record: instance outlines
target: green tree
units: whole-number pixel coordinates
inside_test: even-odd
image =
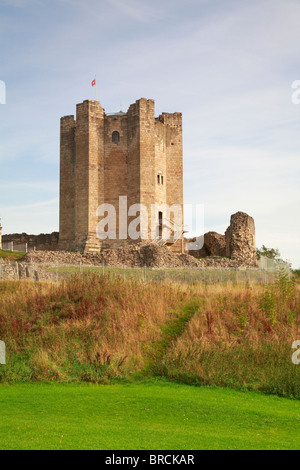
[[[300,279],[300,267],[299,269],[293,270],[293,272],[294,274],[297,279]]]
[[[259,249],[257,249],[257,255],[259,260],[262,256],[275,260],[280,260],[280,257],[281,255],[278,249],[271,248],[267,248],[265,245],[261,245],[263,246]]]
[[[283,260],[280,253],[278,249],[272,248],[268,248],[264,245],[259,249],[257,249],[257,256],[259,260],[262,257],[268,258],[274,261],[277,265],[278,266],[283,266],[285,270],[290,271],[292,270],[292,266],[290,262],[287,260]]]

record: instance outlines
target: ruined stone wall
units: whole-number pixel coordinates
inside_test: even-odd
[[[228,257],[232,256],[231,255],[230,242],[231,236],[231,232],[230,225],[225,232],[225,255]]]
[[[231,216],[230,227],[227,233],[227,237],[230,250],[230,259],[242,261],[249,266],[257,266],[257,259],[255,237],[255,226],[254,219],[245,213],[241,212],[238,212]]]
[[[131,105],[127,113],[119,113],[107,116],[98,101],[85,101],[77,106],[76,122],[72,115],[61,119],[61,163],[60,186],[60,235],[59,250],[70,250],[100,251],[102,244],[96,236],[97,225],[100,220],[96,213],[98,206],[104,203],[110,204],[115,208],[117,217],[117,237],[119,233],[119,196],[128,196],[128,208],[134,204],[144,204],[148,210],[146,225],[142,223],[140,227],[145,235],[151,237],[147,229],[151,227],[151,205],[178,204],[182,207],[183,201],[182,162],[182,117],[181,113],[169,114],[165,113],[155,120],[154,101],[142,98]],[[125,236],[129,223],[140,214],[136,213],[127,218],[127,226],[123,227],[121,238]],[[116,241],[105,240],[106,243],[116,244]],[[118,139],[112,138],[116,132]],[[156,216],[158,225],[158,209]]]
[[[0,260],[0,281],[9,280],[17,281],[21,280],[34,281],[48,281],[52,282],[58,280],[57,276],[53,273],[49,272],[38,265],[31,262],[29,263],[5,262],[2,260]]]
[[[202,249],[201,251],[200,249],[200,257],[213,256],[223,257],[226,256],[226,251],[225,236],[217,233],[215,232],[209,232],[204,235],[204,245]]]
[[[30,235],[25,233],[19,234],[10,234],[2,236],[3,244],[13,242],[14,247],[23,246],[27,244],[28,250],[34,250],[32,249],[41,250],[50,250],[48,251],[56,250],[57,248],[59,237],[59,232],[54,232],[50,234]]]
[[[204,246],[199,250],[195,250],[188,252],[197,258],[216,257],[227,257],[245,266],[257,267],[257,260],[255,238],[255,224],[253,218],[242,212],[238,212],[231,216],[230,225],[223,236],[215,232],[209,232],[204,235]],[[196,241],[194,239],[189,241]]]

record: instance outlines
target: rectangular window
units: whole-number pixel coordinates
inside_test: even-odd
[[[157,175],[157,181],[159,185],[160,183],[160,175]]]
[[[159,223],[158,226],[159,238],[162,238],[163,221],[163,214],[164,213],[160,212],[158,214]]]
[[[161,176],[161,183],[163,186],[163,176]]]

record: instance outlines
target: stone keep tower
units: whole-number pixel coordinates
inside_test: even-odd
[[[77,105],[76,116],[65,116],[61,120],[60,165],[60,233],[58,250],[99,251],[103,243],[97,236],[97,225],[101,219],[97,216],[97,208],[104,203],[113,205],[116,210],[117,240],[105,240],[105,242],[114,245],[125,241],[118,240],[119,226],[119,196],[127,196],[128,207],[134,204],[142,204],[147,207],[149,216],[149,228],[151,215],[150,208],[152,204],[180,205],[182,210],[183,200],[183,163],[182,140],[182,113],[164,114],[155,119],[154,101],[142,98],[130,106],[127,113],[107,114],[98,101],[86,101]],[[162,211],[157,214],[158,223],[162,216]],[[127,227],[131,218],[127,217]]]

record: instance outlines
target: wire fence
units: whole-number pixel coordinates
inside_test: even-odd
[[[18,243],[11,241],[9,242],[2,242],[2,250],[6,251],[17,252],[24,252],[26,253],[30,251],[34,251],[36,250],[36,246],[32,246],[27,243]]]
[[[82,274],[94,273],[112,278],[121,277],[125,279],[139,280],[145,282],[150,282],[154,281],[161,282],[168,281],[172,282],[193,284],[198,283],[210,284],[215,283],[249,283],[247,284],[261,283],[268,284],[274,282],[279,267],[284,267],[287,272],[291,273],[290,266],[286,263],[270,263],[266,260],[260,261],[258,268],[175,268],[161,269],[145,267],[141,268],[112,267],[103,265],[99,266],[85,265],[81,264],[77,265],[63,265],[55,263],[44,265],[38,263],[12,262],[0,260],[0,280],[20,280],[43,281],[58,282],[75,274],[79,275]]]
[[[38,264],[30,263],[24,263],[16,262],[4,261],[0,259],[0,281],[11,280],[17,281],[19,280],[42,281],[53,281],[60,279],[56,278],[54,273],[49,272]]]
[[[217,269],[199,268],[188,268],[184,269],[180,268],[168,269],[155,269],[147,267],[141,268],[116,268],[104,266],[103,267],[79,266],[70,266],[68,267],[48,267],[49,271],[55,273],[58,278],[66,278],[73,274],[88,273],[95,273],[113,278],[120,277],[125,279],[140,280],[147,282],[155,281],[162,282],[166,281],[192,284],[201,282],[205,284],[220,283],[272,283],[275,279],[275,273],[268,272],[260,269],[239,269],[233,268],[227,269],[221,268]]]
[[[59,282],[60,280],[67,279],[74,275],[95,274],[112,278],[120,278],[128,280],[135,280],[145,282],[171,282],[192,284],[199,283],[209,284],[216,283],[273,283],[276,273],[272,273],[259,269],[210,269],[200,268],[184,269],[180,268],[168,269],[153,269],[145,266],[144,268],[118,268],[105,266],[69,265],[62,266],[53,264],[54,265],[43,266],[36,264],[25,265],[18,263],[12,263],[10,273],[4,272],[0,267],[0,279],[6,277],[12,272],[13,274],[13,279],[24,279],[38,281],[54,281]]]
[[[289,273],[291,273],[291,264],[286,261],[280,260],[276,260],[265,257],[262,256],[258,261],[258,264],[259,268],[269,272],[274,272],[278,271],[278,269],[282,268],[286,270]]]

